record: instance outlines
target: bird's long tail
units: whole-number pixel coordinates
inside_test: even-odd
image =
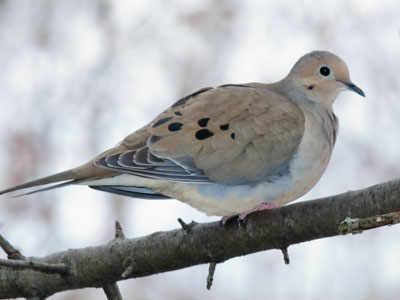
[[[72,184],[74,184],[93,178],[97,178],[110,172],[106,170],[97,167],[91,162],[82,166],[52,175],[41,178],[8,188],[0,191],[0,195],[23,189],[35,187],[49,185],[47,184],[57,183],[57,184],[42,188],[34,190],[30,192],[23,194],[19,196],[50,190]]]
[[[33,187],[45,185],[58,182],[62,182],[61,184],[57,184],[43,189],[39,189],[29,193],[26,194],[28,194],[45,190],[49,190],[55,188],[67,185],[72,184],[75,179],[75,174],[72,169],[67,171],[62,172],[52,175],[48,176],[35,180],[11,187],[4,190],[0,191],[0,195],[19,190]]]

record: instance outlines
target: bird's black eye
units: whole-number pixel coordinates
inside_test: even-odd
[[[322,66],[319,71],[320,71],[320,74],[324,76],[329,76],[331,72],[330,68],[327,66]]]

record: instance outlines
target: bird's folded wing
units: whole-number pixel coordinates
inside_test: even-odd
[[[160,115],[151,123],[139,131],[127,137],[121,144],[126,150],[99,157],[96,161],[96,165],[119,172],[157,179],[188,182],[216,182],[230,185],[255,183],[276,176],[287,170],[304,134],[305,115],[294,102],[270,90],[267,85],[257,84],[247,84],[243,85],[227,85],[216,88],[206,88],[181,99]]]

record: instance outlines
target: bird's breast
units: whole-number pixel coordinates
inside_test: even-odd
[[[240,185],[227,185],[214,183],[208,184],[199,184],[177,183],[168,186],[167,189],[161,192],[186,203],[210,215],[231,215],[249,211],[262,202],[274,204],[280,206],[295,200],[303,195],[311,189],[318,181],[327,167],[330,158],[333,145],[332,138],[336,129],[332,126],[328,125],[322,128],[320,115],[310,115],[306,117],[305,131],[302,140],[297,150],[290,163],[290,171],[283,176],[277,177],[273,180],[267,180],[256,184]]]
[[[276,201],[278,205],[282,205],[291,201],[290,198],[299,198],[310,190],[318,181],[326,169],[329,162],[335,141],[336,133],[337,129],[336,120],[333,114],[331,115],[326,111],[317,111],[318,113],[306,114],[305,132],[301,143],[299,146],[296,156],[291,165],[290,174],[291,172],[291,191]]]

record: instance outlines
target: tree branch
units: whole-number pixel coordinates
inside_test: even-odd
[[[69,250],[38,258],[28,258],[41,263],[57,264],[63,263],[71,267],[71,272],[67,275],[52,275],[30,270],[16,270],[6,267],[0,269],[0,298],[21,297],[31,297],[37,294],[50,295],[60,291],[90,287],[106,287],[121,279],[140,277],[206,263],[216,264],[235,257],[269,249],[284,249],[293,244],[352,232],[359,232],[363,230],[399,222],[400,200],[400,180],[394,180],[364,189],[316,200],[293,204],[281,208],[251,214],[243,223],[231,222],[222,227],[219,222],[195,224],[188,230],[180,229],[164,232],[157,232],[144,237],[129,239],[116,238],[109,243],[100,246]]]
[[[58,274],[62,274],[64,275],[69,273],[70,269],[68,266],[62,263],[51,263],[53,264],[39,262],[34,260],[10,260],[0,259],[0,266],[9,267],[13,269],[13,270],[22,269],[30,269],[41,272],[51,274],[55,273]]]
[[[14,247],[1,235],[0,236],[0,246],[7,255],[7,257],[8,259],[25,260],[25,257]]]

